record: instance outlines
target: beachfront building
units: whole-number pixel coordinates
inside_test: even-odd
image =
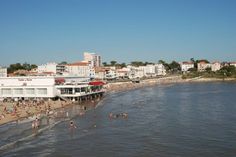
[[[54,77],[10,77],[6,78],[0,78],[0,97],[5,98],[38,98],[36,97],[45,98],[52,98],[56,96],[56,92],[54,84],[55,84],[55,80]]]
[[[157,64],[153,65],[155,66],[155,72],[157,76],[162,76],[166,75],[166,70],[163,64]]]
[[[74,77],[54,77],[52,76],[48,77],[42,76],[44,77],[34,76],[28,76],[26,77],[12,77],[0,78],[0,98],[2,99],[6,98],[17,99],[17,100],[22,99],[50,99],[58,97],[61,98],[72,98],[79,99],[79,97],[104,92],[102,88],[104,83],[102,82],[86,82],[90,79],[86,78]]]
[[[144,76],[147,77],[152,77],[156,76],[156,70],[155,65],[151,64],[144,66],[140,66],[141,70],[142,68],[144,72]]]
[[[123,78],[121,79],[128,78],[129,70],[129,69],[124,67],[120,69],[118,69],[116,70],[117,76],[117,78]]]
[[[113,67],[106,67],[105,70],[105,79],[108,80],[115,80],[117,78],[116,67],[115,66]]]
[[[201,72],[201,71],[205,71],[207,68],[211,68],[211,64],[209,63],[207,63],[203,61],[202,61],[198,63],[197,66],[197,70]]]
[[[92,67],[100,67],[101,65],[101,56],[96,54],[97,53],[94,53],[84,52],[84,61],[89,63]]]
[[[95,71],[93,67],[87,62],[75,62],[77,63],[73,63],[65,65],[66,67],[66,71],[67,71],[69,76],[85,77],[87,77],[94,78],[95,76]]]
[[[7,68],[3,67],[0,66],[0,77],[7,77]]]
[[[181,71],[184,73],[186,73],[189,69],[194,68],[194,63],[192,62],[183,62],[179,65],[181,66]]]
[[[130,70],[129,71],[128,77],[131,79],[140,78],[144,77],[144,72],[143,67],[137,67],[129,65],[126,67]]]
[[[211,64],[211,70],[215,72],[216,71],[220,70],[221,68],[221,63],[217,61],[212,63]]]

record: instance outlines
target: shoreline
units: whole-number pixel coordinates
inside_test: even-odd
[[[182,76],[169,76],[171,77],[156,78],[152,79],[148,79],[140,81],[140,83],[132,83],[131,81],[127,82],[122,82],[110,83],[106,85],[107,91],[107,93],[118,92],[126,91],[140,88],[145,87],[150,87],[158,85],[176,84],[179,83],[195,83],[214,82],[235,82],[236,84],[236,78],[228,78],[224,79],[214,78],[203,78],[199,77],[190,79],[182,79]]]
[[[140,83],[132,83],[131,81],[127,82],[123,82],[109,83],[105,85],[104,86],[105,89],[107,94],[125,91],[146,87],[152,87],[158,85],[164,85],[182,83],[194,83],[215,82],[235,82],[236,84],[236,79],[234,78],[219,79],[217,78],[201,78],[201,77],[189,79],[182,79],[182,76],[171,76],[169,77],[158,78],[142,80],[141,79]],[[9,105],[10,103],[9,102],[5,103],[2,102],[0,108],[1,113],[0,114],[5,116],[4,118],[0,117],[0,126],[9,123],[16,121],[16,122],[26,120],[24,119],[29,119],[40,114],[46,113],[48,109],[47,107],[50,106],[50,111],[55,111],[66,107],[70,107],[74,105],[77,105],[78,103],[71,101],[62,101],[56,100],[58,101],[54,101],[50,100],[52,101],[46,101],[43,105],[43,106],[34,106],[34,105],[27,108],[27,105],[25,108],[21,106],[17,109],[18,113],[17,111],[13,116],[11,112],[7,114],[3,112],[5,106]],[[90,101],[85,101],[78,105],[88,106],[92,104],[93,102],[95,106],[101,101],[99,100],[92,100],[92,102]],[[27,114],[27,110],[28,111],[32,112],[29,114]],[[11,106],[14,106],[14,101]],[[40,111],[36,108],[39,107]],[[41,108],[44,107],[43,109]]]

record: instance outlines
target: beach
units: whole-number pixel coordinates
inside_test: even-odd
[[[0,125],[4,124],[9,122],[16,121],[30,117],[34,117],[43,113],[45,113],[68,106],[74,104],[74,102],[69,100],[67,101],[58,100],[54,101],[52,100],[48,100],[50,101],[39,101],[35,102],[31,101],[15,102],[0,102]],[[124,82],[108,83],[103,87],[105,88],[107,93],[125,91],[144,87],[160,85],[161,84],[166,84],[164,85],[177,83],[198,82],[203,82],[224,81],[235,81],[235,79],[233,78],[222,79],[212,78],[199,78],[201,77],[190,79],[184,79],[183,80],[181,76],[169,76],[171,77],[156,78],[141,80],[140,83],[133,83],[132,81]],[[89,105],[89,102],[85,102],[85,104],[88,103]]]

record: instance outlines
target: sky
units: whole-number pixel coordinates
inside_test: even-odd
[[[22,63],[41,64],[49,62],[59,62],[63,61],[72,62],[83,60],[83,52],[93,52],[101,55],[102,61],[107,62],[114,60],[120,62],[142,61],[157,62],[161,59],[169,62],[173,60],[180,61],[186,61],[191,58],[200,59],[207,59],[210,61],[236,61],[236,0],[0,0],[0,65],[7,66],[13,63]]]

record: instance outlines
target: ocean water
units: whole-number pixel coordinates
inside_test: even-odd
[[[0,127],[0,156],[52,156],[67,157],[71,156],[90,157],[94,156],[99,157],[109,156],[116,157],[132,156],[133,157],[209,157],[232,157],[236,156],[236,83],[228,83],[222,82],[218,83],[191,83],[167,85],[162,85],[106,95],[105,97],[96,107],[92,108],[83,116],[78,115],[79,105],[67,109],[72,119],[78,127],[72,132],[69,128],[69,119],[50,119],[50,122],[42,125],[38,132],[33,132],[31,128],[30,121],[22,124],[11,123]],[[128,118],[109,118],[110,113],[117,114],[124,113],[128,113]]]

